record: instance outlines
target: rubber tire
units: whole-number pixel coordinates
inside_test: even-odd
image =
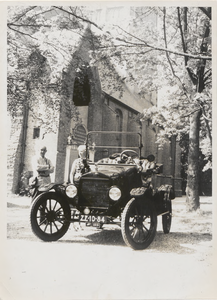
[[[62,237],[67,231],[70,225],[71,212],[69,204],[65,201],[60,198],[55,192],[50,192],[38,196],[33,202],[31,206],[30,218],[30,222],[33,233],[39,238],[44,241],[56,241]],[[60,208],[63,214],[62,216],[61,214],[61,222],[62,226],[56,232],[52,232],[48,233],[43,230],[42,231],[43,225],[44,226],[49,229],[51,228],[51,223],[54,225],[56,221],[59,226],[58,220],[58,216],[55,222],[48,222],[50,221],[47,219],[47,215],[45,213],[44,220],[45,221],[43,224],[39,224],[38,220],[39,218],[38,214],[39,214],[41,208],[47,204],[47,200],[52,200],[56,201],[56,203]],[[56,211],[50,209],[47,205],[47,211],[50,210],[51,214]],[[55,229],[57,227],[52,227]]]
[[[156,233],[157,225],[157,216],[155,208],[152,202],[148,200],[144,200],[132,198],[127,204],[125,207],[122,215],[121,226],[122,235],[125,243],[129,246],[135,250],[141,250],[145,249],[151,244],[154,239]],[[147,235],[140,240],[135,240],[132,236],[130,230],[130,216],[134,218],[136,214],[136,210],[139,210],[140,214],[140,216],[144,220],[145,215],[146,216],[150,216],[150,227],[147,233],[147,228],[146,231]],[[136,229],[139,230],[139,236],[143,231],[144,234],[144,229],[142,228],[141,230],[141,223],[140,226],[140,230],[137,225]]]
[[[168,209],[169,211],[169,213],[162,215],[162,225],[164,234],[168,234],[170,232],[172,220],[172,207],[171,200],[169,200],[168,205],[167,211]]]

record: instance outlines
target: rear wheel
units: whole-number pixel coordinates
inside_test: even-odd
[[[150,245],[154,238],[156,233],[157,223],[157,215],[153,204],[150,200],[143,201],[133,198],[127,204],[124,209],[122,216],[121,226],[122,234],[124,240],[126,244],[136,250],[141,250],[146,248]]]
[[[67,231],[69,227],[70,223],[71,213],[70,208],[68,203],[62,200],[59,196],[52,192],[50,192],[37,197],[33,203],[32,202],[30,217],[30,221],[32,229],[35,235],[44,241],[55,241],[61,238]]]
[[[162,216],[162,222],[163,232],[166,234],[168,234],[170,231],[172,220],[172,208],[171,201],[172,200],[168,199],[166,204],[165,204],[166,206],[166,210],[169,211],[169,212],[163,215]]]

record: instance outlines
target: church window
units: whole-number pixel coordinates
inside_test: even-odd
[[[33,130],[33,139],[35,139],[39,138],[40,134],[40,128],[39,127],[35,127]]]
[[[77,106],[88,106],[90,102],[90,84],[89,80],[88,75],[84,73],[85,74],[80,74],[75,78],[73,96],[73,101],[76,107]]]

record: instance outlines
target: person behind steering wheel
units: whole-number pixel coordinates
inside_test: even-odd
[[[155,167],[155,156],[153,155],[147,155],[149,156],[145,159],[144,160],[142,164],[143,172],[147,172],[147,170],[153,170]]]

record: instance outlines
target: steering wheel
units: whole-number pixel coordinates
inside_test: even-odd
[[[125,154],[128,158],[129,157],[134,158],[132,157],[136,158],[135,157],[139,158],[139,156],[137,152],[133,150],[127,149],[123,151],[122,151],[120,155],[121,160],[126,160],[124,157]],[[134,155],[130,155],[129,152],[133,154]]]

